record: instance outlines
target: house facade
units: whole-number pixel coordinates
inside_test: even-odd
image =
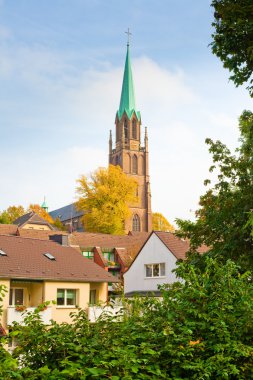
[[[5,286],[6,292],[2,303],[3,309],[3,313],[0,317],[0,322],[5,331],[10,328],[14,321],[22,322],[26,311],[31,311],[47,301],[53,301],[41,311],[41,316],[44,323],[49,324],[51,319],[59,323],[64,322],[71,322],[70,313],[77,310],[78,307],[88,310],[90,306],[99,303],[106,303],[108,295],[108,283],[118,282],[113,276],[93,262],[83,257],[79,251],[69,246],[62,245],[53,241],[25,238],[14,236],[0,235],[0,284]]]
[[[131,264],[124,276],[124,292],[125,296],[130,297],[136,294],[143,296],[150,294],[160,296],[159,285],[166,284],[170,284],[178,280],[174,271],[177,260],[184,260],[190,247],[188,240],[180,239],[170,232],[153,231]],[[202,247],[199,250],[200,254],[206,251],[208,247]]]

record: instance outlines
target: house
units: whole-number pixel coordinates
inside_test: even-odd
[[[89,311],[89,305],[107,301],[108,289],[108,283],[118,282],[116,278],[90,260],[82,256],[79,251],[67,245],[67,235],[55,235],[49,236],[56,241],[27,238],[11,235],[0,235],[0,285],[5,285],[7,292],[4,297],[3,302],[3,314],[0,318],[0,324],[4,329],[8,329],[14,321],[22,322],[24,316],[20,311],[25,309],[29,311],[33,310],[39,305],[46,301],[56,301],[40,313],[45,324],[49,324],[51,319],[59,322],[71,322],[70,313],[76,311],[78,306]]]
[[[188,240],[180,239],[170,232],[153,231],[134,259],[126,273],[124,275],[124,292],[125,296],[130,297],[136,294],[143,296],[150,294],[158,296],[161,295],[157,286],[167,283],[172,283],[177,281],[176,275],[173,271],[176,267],[176,263],[179,259],[183,260],[186,258],[186,254],[190,247]],[[207,251],[207,247],[202,246],[199,250],[200,253]]]
[[[67,236],[68,238],[68,244],[79,252],[85,257],[94,262],[113,275],[121,283],[120,288],[122,287],[123,275],[127,270],[131,263],[150,234],[147,232],[131,232],[127,235],[113,235],[100,233],[80,232],[75,231],[70,234],[61,231],[51,230],[24,229],[13,225],[6,225],[0,224],[0,234],[6,234],[43,240],[54,239],[54,236],[59,235],[57,238]],[[109,295],[112,295],[119,290],[119,286],[110,282],[108,287]]]
[[[26,214],[25,214],[18,218],[12,224],[16,225],[21,228],[25,229],[44,230],[55,230],[55,229],[51,224],[41,217],[35,212],[31,211]]]
[[[80,232],[73,232],[69,237],[70,245],[80,250],[83,256],[93,261],[113,275],[117,279],[122,282],[123,278],[123,275],[128,268],[143,244],[149,235],[147,232],[137,233],[130,233],[127,235],[114,235],[98,233]],[[116,290],[114,285],[110,284],[108,289],[110,296]]]

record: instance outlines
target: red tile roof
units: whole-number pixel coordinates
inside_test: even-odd
[[[177,259],[185,259],[186,257],[186,253],[189,251],[190,247],[190,241],[187,239],[182,239],[178,237],[173,233],[169,232],[155,231],[154,232],[160,239],[165,245],[174,255]],[[209,248],[203,245],[198,249],[198,253],[203,253],[207,251],[208,249]]]
[[[8,224],[0,224],[0,235],[16,235],[17,233],[18,227],[16,225]]]
[[[62,246],[54,242],[36,239],[24,238],[16,236],[12,236],[0,235],[0,249],[7,254],[4,256],[0,255],[0,278],[30,279],[39,279],[57,281],[100,282],[117,282],[116,278],[90,260],[85,258],[76,250],[68,246]],[[55,260],[51,260],[44,256],[45,253],[49,253],[55,257]]]
[[[88,248],[99,247],[103,250],[111,250],[115,248],[125,248],[124,256],[122,253],[122,259],[128,267],[129,264],[135,257],[141,247],[147,239],[150,233],[136,233],[133,235],[112,235],[99,233],[79,232],[75,232],[69,236],[70,245],[76,246],[80,246],[82,248]]]

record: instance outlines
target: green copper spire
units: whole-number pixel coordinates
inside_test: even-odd
[[[46,202],[46,198],[44,195],[44,200],[42,204],[41,203],[41,208],[43,208],[47,213],[48,211],[48,206]]]
[[[117,113],[119,119],[121,119],[124,112],[126,112],[127,115],[130,120],[134,112],[139,121],[140,119],[140,112],[136,111],[135,100],[134,86],[132,74],[132,73],[129,50],[129,42],[127,45],[127,52],[125,64],[124,74],[121,94],[120,105],[119,109]]]

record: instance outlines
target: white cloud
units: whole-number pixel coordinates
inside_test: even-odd
[[[11,204],[25,204],[41,202],[45,194],[51,208],[57,208],[72,201],[75,193],[75,181],[80,174],[92,171],[98,167],[107,165],[107,153],[109,128],[114,130],[114,120],[120,99],[123,68],[104,66],[103,70],[92,68],[75,70],[71,63],[61,55],[57,55],[40,48],[31,49],[21,48],[16,56],[6,54],[6,65],[9,75],[18,76],[29,88],[31,95],[26,106],[29,113],[29,121],[31,128],[39,122],[48,133],[50,147],[55,146],[56,150],[45,147],[45,153],[31,158],[30,149],[23,149],[21,157],[20,152],[10,161],[0,157],[4,169],[1,173],[1,181],[6,191],[1,204],[2,209]],[[231,105],[222,110],[201,93],[194,85],[194,79],[180,69],[174,73],[145,57],[133,61],[133,72],[136,89],[136,104],[142,115],[143,125],[148,124],[149,130],[151,184],[153,209],[162,213],[172,222],[175,217],[194,217],[191,211],[196,209],[199,196],[204,191],[203,180],[207,177],[210,158],[204,143],[205,137],[220,138],[226,142],[236,141],[238,133],[234,105],[239,109],[244,99],[231,99]],[[215,73],[210,73],[206,79],[205,90],[208,95],[208,80],[213,84]],[[14,125],[18,122],[22,126],[22,116],[19,112],[10,122]],[[216,91],[223,91],[218,82]],[[40,97],[36,100],[36,93],[40,93]],[[228,96],[224,90],[224,99]]]

